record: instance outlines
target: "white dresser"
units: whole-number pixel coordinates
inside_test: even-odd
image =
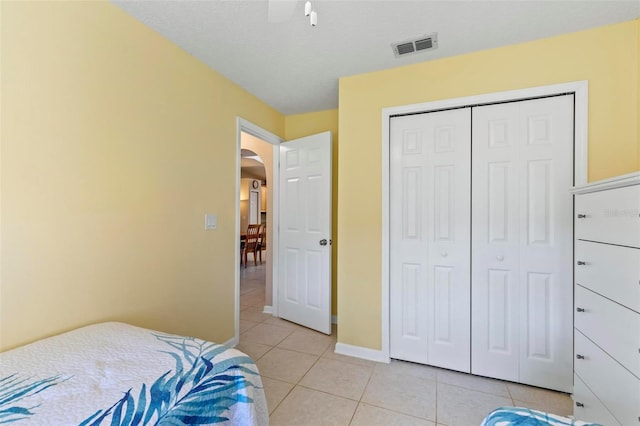
[[[574,344],[574,414],[576,419],[600,423],[606,425],[640,426],[640,172],[596,182],[585,186],[574,188],[575,200],[575,256],[574,277],[575,281]]]

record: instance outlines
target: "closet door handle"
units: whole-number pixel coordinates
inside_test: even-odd
[[[578,312],[585,312],[585,309],[580,307],[577,307],[576,310]]]
[[[575,403],[577,407],[584,407],[584,404],[580,402],[576,401],[576,403]]]
[[[585,356],[584,355],[576,354],[576,358],[582,360],[586,359],[585,358]]]
[[[587,217],[587,215],[585,214],[578,214],[577,217],[579,219],[583,219]]]
[[[577,265],[582,266],[586,265],[586,262],[584,261],[577,261]]]

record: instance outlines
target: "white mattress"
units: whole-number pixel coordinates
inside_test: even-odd
[[[215,424],[268,425],[268,413],[262,384],[256,365],[242,352],[198,339],[165,334],[120,323],[103,323],[78,329],[61,335],[46,339],[0,354],[0,423],[16,421],[20,424],[55,425],[91,425],[184,424]]]

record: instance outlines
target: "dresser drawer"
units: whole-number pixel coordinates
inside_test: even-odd
[[[616,246],[605,244],[582,241],[575,241],[575,256],[576,264],[574,270],[576,283],[588,288],[640,313],[640,249]],[[584,265],[577,263],[584,261]]]
[[[602,403],[590,390],[577,374],[574,374],[574,392],[573,396],[574,404],[574,416],[577,420],[604,425],[621,425],[612,415]]]
[[[575,319],[575,327],[599,346],[612,357],[637,376],[640,377],[640,322],[640,314],[633,311],[579,286],[575,287],[575,304],[576,308]]]
[[[575,371],[594,394],[622,425],[628,426],[640,425],[640,380],[623,367],[584,336],[580,331],[576,330],[575,335],[575,346],[576,358],[574,364]],[[584,359],[577,358],[579,356],[584,357]]]
[[[596,241],[635,247],[640,247],[640,185],[634,185],[625,187],[608,190],[577,195],[575,199],[575,238]]]

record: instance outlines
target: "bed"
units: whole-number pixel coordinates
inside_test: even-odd
[[[242,352],[199,339],[161,333],[124,324],[111,322],[92,325],[8,351],[0,354],[0,423],[50,425],[139,425],[154,424],[177,425],[205,425],[216,424],[259,425],[268,424],[268,413],[262,383],[255,363]]]
[[[491,412],[482,422],[481,426],[509,426],[513,425],[524,426],[543,426],[547,425],[552,426],[600,426],[596,424],[579,421],[573,419],[535,410],[519,407],[501,407]]]

